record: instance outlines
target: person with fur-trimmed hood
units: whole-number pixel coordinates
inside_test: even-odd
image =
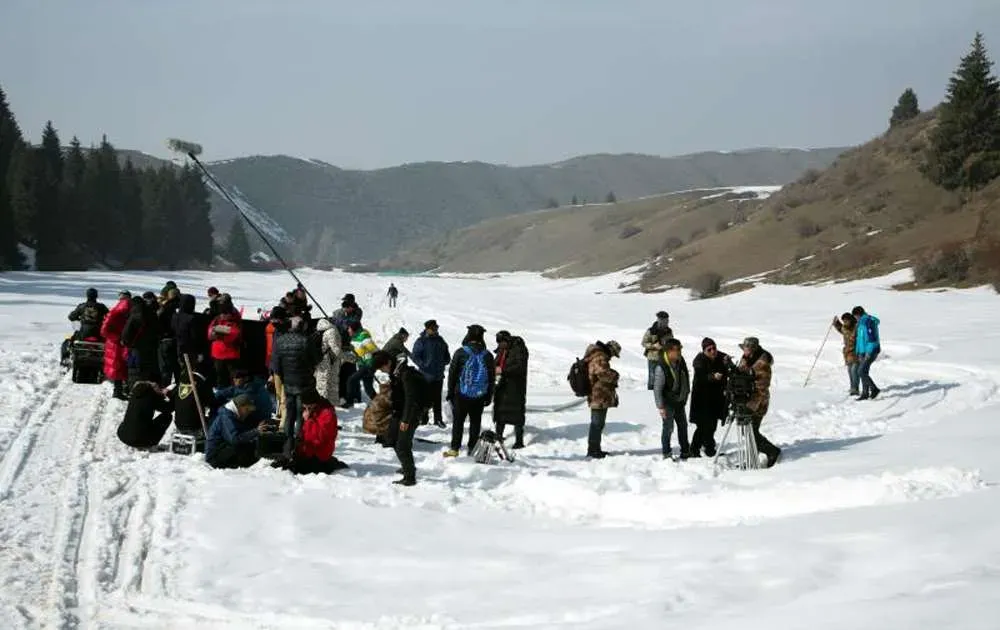
[[[457,457],[462,444],[465,421],[469,420],[469,432],[468,453],[470,454],[479,438],[483,410],[492,403],[496,377],[495,360],[491,352],[487,349],[484,337],[485,330],[479,323],[468,326],[468,331],[461,348],[455,351],[449,369],[446,401],[452,404],[453,414],[452,434],[450,448],[444,453],[444,457]]]
[[[344,346],[338,329],[329,319],[323,318],[317,321],[316,333],[319,337],[321,352],[321,356],[315,370],[316,388],[318,393],[324,398],[334,404],[340,404],[341,399],[340,386],[340,373],[344,355]]]
[[[697,425],[692,439],[690,456],[696,458],[701,456],[701,449],[710,457],[715,456],[717,447],[714,435],[720,421],[725,421],[728,411],[728,404],[726,396],[726,387],[732,366],[732,360],[730,356],[719,351],[714,340],[706,337],[701,342],[702,351],[692,360],[693,374],[690,413],[690,423]]]
[[[515,435],[514,449],[524,448],[524,428],[526,420],[526,398],[529,352],[523,339],[505,330],[500,330],[496,336],[497,348],[495,352],[496,360],[496,373],[497,383],[493,401],[493,414],[497,436],[502,440],[506,425],[514,425]]]
[[[767,468],[772,467],[778,460],[782,450],[773,444],[759,431],[763,419],[768,412],[770,400],[770,386],[772,373],[773,359],[772,355],[760,346],[758,338],[748,336],[740,346],[742,350],[742,357],[737,368],[741,372],[753,375],[755,380],[755,390],[746,406],[751,412],[752,426],[758,452],[767,455]]]
[[[127,356],[128,350],[121,344],[121,336],[127,322],[131,306],[131,292],[124,290],[119,293],[119,299],[109,312],[101,327],[100,334],[105,340],[104,351],[104,372],[105,378],[113,383],[113,397],[126,401],[128,397],[124,387],[128,376]]]
[[[587,348],[583,358],[588,367],[588,376],[590,387],[587,400],[591,413],[587,456],[591,458],[604,458],[608,454],[601,449],[601,441],[609,408],[616,408],[619,403],[617,392],[619,373],[610,367],[610,358],[620,358],[621,346],[616,340],[605,342],[598,341]]]
[[[849,395],[854,396],[860,395],[859,387],[860,383],[860,365],[856,351],[857,327],[857,321],[852,313],[843,313],[839,318],[835,316],[833,320],[833,325],[843,339],[843,357],[848,372],[850,388]]]
[[[669,324],[669,314],[665,311],[659,311],[656,315],[656,320],[644,334],[641,343],[647,361],[648,373],[647,390],[654,391],[654,378],[656,365],[661,361],[661,357],[666,341],[673,338],[673,332]]]
[[[681,355],[682,345],[678,339],[669,339],[663,345],[662,359],[656,365],[654,376],[654,399],[662,422],[661,441],[662,455],[664,459],[672,459],[671,437],[675,423],[676,425],[681,459],[686,460],[690,454],[690,445],[688,439],[688,423],[685,409],[690,392],[690,381],[687,365]]]

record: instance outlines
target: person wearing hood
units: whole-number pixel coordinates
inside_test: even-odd
[[[391,356],[395,357],[401,354],[411,357],[411,352],[407,349],[405,345],[409,338],[409,333],[403,326],[382,346],[382,351],[387,352]]]
[[[737,369],[743,373],[753,375],[755,382],[755,390],[746,407],[751,411],[752,427],[758,452],[767,455],[767,468],[772,467],[778,460],[782,450],[773,444],[759,431],[762,422],[769,409],[770,395],[770,385],[772,373],[773,359],[772,355],[760,346],[759,338],[753,337],[747,337],[741,345],[742,357]]]
[[[204,431],[203,419],[207,425],[208,418],[212,417],[218,406],[212,388],[202,374],[194,372],[195,386],[197,390],[197,399],[186,369],[182,367],[182,375],[180,381],[168,389],[169,396],[173,404],[175,430],[179,433],[193,435],[202,435]],[[203,412],[207,417],[201,415]],[[199,411],[199,402],[201,407]]]
[[[329,319],[323,318],[318,320],[316,328],[316,334],[319,338],[320,352],[320,358],[315,370],[316,390],[320,396],[334,404],[340,404],[341,400],[340,389],[340,373],[344,355],[343,345],[339,331]]]
[[[493,401],[493,415],[497,436],[502,439],[507,425],[514,425],[515,435],[514,449],[524,448],[524,428],[526,417],[526,398],[529,352],[522,337],[513,336],[504,329],[496,334],[497,347],[496,352],[496,373],[497,383]]]
[[[204,312],[207,315],[212,319],[213,319],[222,313],[221,302],[222,295],[216,287],[209,287],[206,294],[208,301],[208,305]]]
[[[863,307],[857,306],[852,310],[852,314],[857,320],[857,331],[855,349],[859,363],[858,372],[861,383],[862,391],[858,400],[874,399],[882,392],[876,385],[870,375],[870,368],[879,355],[881,350],[879,326],[881,321],[875,316],[867,313]]]
[[[726,388],[733,361],[727,354],[719,351],[714,340],[706,337],[701,342],[702,351],[692,360],[693,374],[690,413],[690,422],[696,426],[691,445],[691,457],[700,457],[702,448],[707,456],[715,457],[717,447],[714,435],[720,421],[725,421],[728,411],[728,402],[726,396]]]
[[[374,399],[376,395],[373,382],[374,376],[374,371],[371,366],[372,357],[379,349],[368,331],[358,322],[351,322],[348,327],[356,363],[356,370],[348,380],[346,393],[347,405],[362,402],[361,395],[362,384],[369,399]]]
[[[311,343],[306,331],[307,322],[298,316],[290,319],[289,330],[276,338],[271,361],[271,371],[281,380],[285,405],[283,419],[286,439],[285,456],[291,458],[295,451],[295,442],[300,428],[302,417],[302,397],[305,392],[316,388],[315,369],[319,359],[318,346]]]
[[[232,383],[230,387],[213,389],[213,394],[218,404],[222,405],[241,394],[245,394],[251,397],[254,402],[255,410],[249,420],[255,422],[264,422],[272,419],[274,410],[272,400],[266,386],[266,382],[262,378],[250,375],[245,369],[237,368],[232,371]]]
[[[649,329],[645,332],[641,342],[648,366],[648,378],[647,389],[654,390],[654,378],[656,366],[660,363],[665,342],[674,337],[673,332],[669,324],[669,314],[665,311],[659,311],[656,315],[656,319]]]
[[[239,315],[236,311],[228,294],[224,294],[219,302],[220,314],[213,319],[208,328],[208,339],[211,343],[210,348],[210,354],[215,368],[216,382],[216,387],[229,387],[232,383],[231,372],[238,364],[241,358],[242,336],[242,326]]]
[[[470,454],[479,438],[482,415],[485,407],[492,403],[496,377],[495,359],[486,346],[484,338],[485,329],[476,323],[468,326],[468,332],[462,343],[462,347],[455,351],[449,369],[446,401],[452,404],[453,412],[452,434],[450,448],[444,453],[444,457],[457,457],[462,444],[465,420],[469,419],[469,435],[468,450]]]
[[[373,358],[373,367],[380,375],[380,384],[383,376],[388,376],[392,410],[385,444],[394,448],[401,467],[398,472],[403,476],[393,484],[411,487],[416,484],[416,470],[413,455],[413,438],[421,416],[428,402],[426,397],[428,385],[418,370],[407,364],[405,354],[394,357],[383,351],[378,351]]]
[[[588,442],[588,458],[605,458],[608,454],[601,449],[603,431],[605,427],[608,410],[617,407],[619,403],[617,392],[619,373],[610,367],[610,359],[620,357],[621,347],[617,341],[611,340],[605,343],[599,341],[589,346],[585,352],[583,360],[586,364],[590,388],[587,399],[591,414]]]
[[[302,395],[303,411],[303,418],[301,436],[296,446],[294,457],[290,459],[282,458],[272,463],[272,467],[285,469],[295,474],[328,474],[349,467],[334,456],[338,431],[338,421],[335,409],[331,402],[323,397],[315,390],[308,390]]]
[[[158,351],[158,363],[160,374],[160,383],[164,388],[171,383],[179,381],[180,373],[180,364],[178,360],[178,355],[176,334],[173,328],[173,319],[179,308],[181,301],[180,293],[176,286],[172,287],[168,285],[160,297],[157,313],[159,323],[160,337]]]
[[[133,448],[142,449],[151,449],[157,446],[171,423],[173,407],[167,395],[157,383],[148,381],[138,381],[132,385],[125,414],[117,430],[117,435],[121,442]]]
[[[127,400],[127,396],[124,386],[128,376],[127,356],[128,352],[121,342],[121,336],[127,322],[131,306],[131,294],[127,291],[120,291],[118,301],[110,310],[101,327],[100,334],[105,340],[104,351],[104,372],[105,378],[113,383],[113,396],[118,399]]]
[[[67,316],[70,322],[79,322],[80,326],[79,331],[73,336],[77,339],[95,339],[101,337],[101,327],[110,310],[102,303],[98,301],[98,291],[94,288],[87,288],[85,295],[86,301],[80,304]]]
[[[446,426],[443,420],[442,407],[442,398],[444,386],[445,371],[451,359],[450,351],[447,342],[440,336],[438,323],[432,319],[424,322],[424,329],[413,345],[411,357],[414,365],[428,383],[427,395],[429,400],[435,426],[442,428]],[[427,418],[423,418],[421,424],[427,424]]]
[[[249,419],[255,412],[253,399],[245,394],[240,394],[220,408],[208,430],[205,446],[205,461],[214,468],[243,468],[250,467],[258,461],[257,444],[260,434],[268,429],[265,422],[256,423]]]
[[[146,298],[133,297],[128,317],[121,335],[121,342],[128,350],[128,379],[130,384],[143,381],[159,382],[158,350],[160,337],[155,309]],[[152,292],[146,292],[152,297]]]
[[[656,367],[654,374],[654,400],[662,422],[661,441],[662,455],[664,459],[672,459],[671,437],[674,425],[676,424],[681,459],[686,460],[690,455],[690,446],[688,436],[688,426],[685,408],[690,392],[690,382],[688,368],[681,354],[682,344],[678,339],[669,339],[663,345],[662,358]]]
[[[348,293],[342,298],[341,308],[333,312],[330,319],[339,332],[344,352],[341,366],[339,386],[339,391],[346,400],[345,408],[350,408],[352,404],[349,393],[348,382],[357,370],[356,359],[351,342],[351,335],[348,330],[351,323],[361,324],[363,313],[362,309],[357,303],[353,294]]]

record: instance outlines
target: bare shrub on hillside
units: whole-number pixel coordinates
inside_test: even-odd
[[[860,181],[861,177],[857,169],[853,168],[849,168],[843,175],[843,183],[847,186],[854,186]]]
[[[699,239],[703,237],[707,234],[707,229],[703,228],[698,228],[692,232],[689,238],[689,243]]]
[[[715,230],[718,234],[719,233],[723,232],[729,229],[730,225],[730,221],[725,219],[721,219],[716,223]]]
[[[798,220],[796,224],[796,231],[801,238],[809,238],[815,236],[823,230],[818,224],[811,220],[803,217]]]
[[[954,199],[956,200],[950,200],[942,205],[940,209],[945,214],[952,214],[959,211],[963,206],[960,200]]]
[[[806,170],[800,178],[797,183],[808,185],[816,182],[821,178],[821,173],[818,169],[811,168]]]
[[[884,209],[887,205],[885,201],[881,199],[874,199],[868,201],[865,206],[864,210],[866,214],[873,214],[879,212]]]
[[[969,249],[965,244],[952,242],[942,245],[933,251],[918,258],[913,271],[916,282],[920,284],[932,284],[936,282],[945,281],[956,283],[964,282],[968,278],[972,263]]]
[[[692,297],[696,299],[705,299],[718,295],[721,291],[723,279],[721,275],[715,272],[709,271],[700,275],[692,281],[690,289]]]
[[[632,225],[626,225],[622,230],[619,236],[620,239],[626,239],[634,237],[642,232],[642,228]]]
[[[976,279],[980,279],[991,284],[996,292],[1000,294],[1000,240],[992,238],[976,246],[973,258],[973,269]]]
[[[794,209],[799,207],[803,205],[805,201],[802,197],[798,196],[791,195],[785,199],[786,206],[790,209]]]
[[[670,253],[683,246],[683,240],[675,236],[667,237],[661,247],[661,253]]]
[[[844,216],[841,220],[841,225],[850,229],[856,228],[858,226],[858,222],[854,218],[850,216]]]

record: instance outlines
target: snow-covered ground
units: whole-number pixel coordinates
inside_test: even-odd
[[[765,286],[717,300],[688,303],[685,292],[645,295],[616,293],[621,277],[549,281],[527,274],[440,278],[391,278],[401,290],[400,309],[385,308],[386,277],[304,271],[303,279],[329,310],[347,290],[358,294],[369,327],[380,342],[402,325],[415,332],[433,316],[454,348],[469,322],[524,335],[531,351],[530,406],[542,408],[571,400],[564,378],[571,362],[592,340],[615,338],[623,344],[621,406],[610,413],[604,447],[617,455],[601,461],[585,460],[586,409],[529,414],[528,444],[515,463],[486,467],[462,458],[446,462],[438,445],[418,443],[419,486],[392,487],[396,461],[360,432],[360,410],[340,414],[344,433],[336,451],[352,470],[330,477],[294,477],[261,464],[248,471],[210,471],[200,459],[130,451],[114,435],[124,404],[110,398],[109,386],[72,385],[58,370],[58,345],[69,327],[64,317],[91,284],[109,301],[119,287],[159,290],[166,276],[108,273],[0,274],[0,627],[7,628],[640,628],[997,628],[1000,609],[999,370],[992,354],[1000,349],[1000,298],[986,290],[898,293],[884,289],[902,277],[810,288]],[[733,354],[741,337],[755,334],[776,357],[772,410],[763,431],[785,451],[773,470],[713,472],[710,460],[664,461],[658,456],[659,425],[645,381],[639,338],[659,309],[669,310],[689,362],[706,334]],[[849,401],[838,338],[831,334],[808,388],[802,384],[831,317],[861,303],[883,319],[884,355],[872,370],[884,393],[876,402]],[[283,273],[221,275],[178,273],[171,278],[200,297],[209,284],[230,292],[248,311],[273,302],[291,283]],[[440,430],[420,429],[430,439],[444,439]]]

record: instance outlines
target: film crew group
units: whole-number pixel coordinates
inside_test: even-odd
[[[743,355],[736,365],[729,356],[719,351],[714,339],[702,339],[701,351],[692,362],[694,373],[692,378],[682,354],[682,343],[675,338],[669,324],[669,314],[661,311],[642,338],[642,349],[648,363],[648,389],[652,391],[655,405],[661,420],[661,452],[664,459],[674,459],[671,444],[675,428],[680,450],[679,459],[698,458],[703,452],[710,457],[717,454],[715,434],[719,425],[734,419],[733,409],[738,408],[750,429],[756,450],[767,456],[767,467],[774,466],[782,452],[760,433],[760,426],[768,410],[773,356],[761,347],[758,338],[747,337],[740,346]],[[604,458],[609,454],[600,447],[609,408],[617,407],[619,373],[610,366],[611,359],[620,357],[621,347],[616,340],[591,344],[580,359],[573,364],[568,379],[575,394],[586,397],[591,414],[587,456],[591,458]],[[733,385],[745,387],[741,391],[745,398],[733,399]],[[693,438],[689,442],[688,428],[689,419],[696,427]],[[690,398],[690,415],[687,409]]]

